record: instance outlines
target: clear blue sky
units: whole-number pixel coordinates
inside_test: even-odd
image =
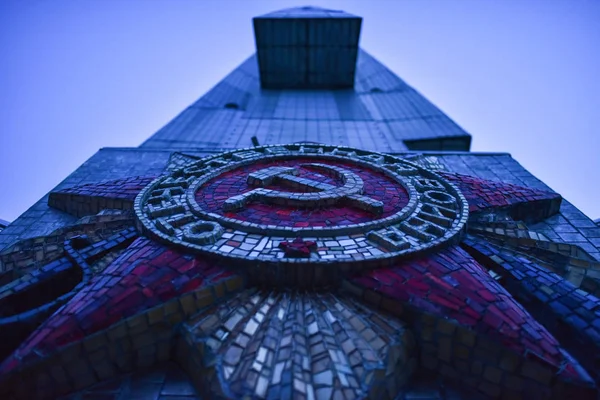
[[[510,152],[520,163],[592,218],[600,217],[600,21],[600,0],[497,0],[411,0],[353,0],[312,2],[273,0],[1,0],[0,11],[0,218],[13,220],[103,146],[136,146],[194,101],[254,51],[251,17],[290,6],[311,5],[340,9],[365,17],[360,45],[412,85],[473,135],[473,151]]]

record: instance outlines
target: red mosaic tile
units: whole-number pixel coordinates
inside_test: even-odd
[[[556,193],[528,188],[496,181],[487,180],[460,174],[443,172],[439,172],[440,175],[456,185],[468,201],[470,212],[478,212],[488,209],[506,207],[530,203],[529,206],[538,210],[547,207],[546,217],[558,211],[562,197]]]
[[[153,176],[145,177],[132,177],[121,179],[77,186],[56,191],[50,193],[48,199],[49,206],[79,217],[94,215],[104,209],[111,209],[128,210],[132,208],[134,200],[138,193],[152,181],[156,178]]]
[[[82,339],[87,336],[107,328],[116,322],[135,315],[192,290],[213,285],[234,274],[211,262],[175,251],[144,238],[137,238],[125,252],[52,316],[13,353],[0,367],[0,373],[6,373],[15,366],[15,358],[21,362],[28,362],[54,352],[59,348]]]
[[[133,201],[140,191],[156,178],[156,176],[136,176],[126,178],[90,184],[81,185],[59,190],[51,193],[62,194],[67,194],[90,197],[104,197],[108,198],[129,200]]]
[[[326,209],[300,209],[289,207],[257,203],[247,204],[245,208],[236,212],[223,212],[223,203],[229,198],[256,189],[245,182],[249,174],[270,167],[297,167],[299,171],[298,177],[342,187],[341,182],[334,178],[320,173],[307,167],[300,167],[300,164],[315,162],[313,158],[299,159],[260,162],[239,168],[220,175],[206,183],[196,194],[196,201],[203,210],[247,222],[291,227],[322,226],[342,226],[373,221],[372,213],[348,206],[333,206]],[[381,217],[387,217],[400,211],[408,202],[408,193],[401,185],[377,171],[351,163],[334,161],[318,160],[319,163],[332,165],[344,168],[357,175],[364,181],[364,195],[384,203],[384,211]],[[297,191],[283,185],[273,184],[266,188],[287,192]]]
[[[409,261],[390,268],[380,269],[352,278],[352,282],[361,287],[379,292],[420,312],[426,312],[455,321],[495,340],[500,344],[522,355],[531,353],[536,354],[548,365],[559,371],[562,377],[578,380],[580,377],[574,368],[568,370],[563,368],[571,362],[566,359],[557,340],[514,300],[510,294],[497,282],[467,253],[458,247],[452,247],[437,254]],[[423,267],[427,272],[421,272]]]
[[[292,241],[285,241],[280,243],[279,247],[283,249],[287,257],[310,257],[311,252],[316,248],[316,242],[312,241],[306,241],[299,237]]]

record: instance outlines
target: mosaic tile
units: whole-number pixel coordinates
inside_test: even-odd
[[[127,400],[135,398],[139,399],[176,400],[200,400],[201,398],[196,392],[187,376],[175,363],[170,362],[149,370],[142,370],[135,373],[127,374],[115,379],[100,383],[78,393],[60,398],[60,400],[84,400],[99,399]]]
[[[555,193],[532,189],[504,183],[485,180],[463,175],[441,172],[440,174],[450,181],[456,184],[469,202],[469,210],[472,212],[480,212],[486,209],[510,207],[513,217],[516,219],[542,220],[556,214],[559,210],[562,199],[561,196]]]
[[[88,216],[78,220],[75,224],[62,227],[52,232],[48,236],[25,239],[5,248],[0,253],[0,269],[4,274],[5,279],[1,282],[6,283],[42,266],[47,263],[55,260],[63,255],[63,244],[65,240],[78,235],[85,235],[91,243],[99,242],[131,226],[133,222],[133,214],[104,214],[102,215]]]
[[[83,343],[90,358],[94,356],[88,352],[100,348],[104,355],[101,359],[109,364],[106,371],[103,364],[90,363],[92,358],[81,359],[82,367],[70,370],[70,377],[78,379],[75,385],[91,384],[100,376],[111,376],[118,372],[110,364],[107,355],[114,353],[112,362],[118,359],[126,363],[135,359],[142,366],[168,359],[171,345],[172,325],[239,287],[241,279],[213,264],[174,251],[143,238],[139,238],[131,244],[127,251],[69,300],[67,304],[51,317],[7,359],[0,366],[4,376],[0,383],[0,390],[16,393],[33,391],[42,398],[68,389],[67,383],[50,379],[36,386],[15,386],[7,385],[12,376],[24,370],[37,368],[48,363],[62,364],[58,361]],[[128,348],[123,349],[124,341],[118,337],[125,337]],[[40,391],[48,391],[43,397]],[[121,369],[127,369],[127,365],[122,365]]]
[[[539,395],[548,397],[551,380],[556,386],[555,390],[571,390],[575,393],[595,393],[594,382],[581,366],[564,351],[554,337],[517,303],[505,289],[487,274],[486,270],[467,253],[459,248],[454,247],[430,256],[388,268],[374,271],[351,279],[347,289],[369,301],[365,291],[375,292],[370,298],[380,307],[398,314],[404,319],[410,318],[402,313],[404,308],[434,316],[430,318],[421,317],[423,327],[418,337],[426,344],[431,340],[430,351],[433,357],[428,361],[421,356],[424,367],[440,370],[440,362],[457,369],[458,364],[452,354],[453,348],[460,340],[456,332],[460,330],[477,333],[477,342],[470,342],[472,349],[471,363],[478,359],[495,366],[503,357],[516,357],[514,367],[502,372],[504,378],[513,375],[529,381],[526,391],[539,391]],[[515,389],[487,378],[489,388],[476,388],[492,398]],[[468,385],[468,370],[462,371],[447,369],[449,379],[459,380]],[[384,303],[381,296],[391,300]]]
[[[66,188],[59,191],[51,192],[48,199],[49,206],[79,217],[97,213],[104,209],[119,209],[123,210],[130,209],[132,205],[136,195],[156,177],[151,176],[149,177],[133,177],[109,181]]]
[[[591,374],[595,381],[600,380],[600,373],[597,367],[600,362],[600,324],[594,324],[600,320],[600,301],[598,297],[580,290],[568,281],[533,262],[524,260],[520,254],[508,247],[490,243],[476,236],[469,236],[462,245],[483,265],[501,275],[504,284],[521,304],[558,339],[563,346],[572,353]],[[594,269],[600,276],[600,265]]]
[[[453,186],[439,177],[414,165],[390,156],[341,147],[305,144],[301,145],[265,146],[237,150],[195,162],[155,181],[139,194],[135,203],[136,215],[144,234],[191,251],[216,257],[244,268],[258,268],[251,275],[264,278],[266,283],[286,287],[326,286],[333,283],[340,273],[386,264],[393,258],[459,240],[468,216],[466,200]],[[292,243],[298,236],[316,242],[316,249],[302,257],[288,257],[281,243]],[[202,226],[202,242],[190,241],[187,231],[194,222]],[[356,251],[356,243],[348,242],[350,233],[365,240],[364,250]],[[349,218],[351,210],[371,215],[365,220]],[[340,215],[344,221],[333,219],[327,226],[321,216]],[[389,189],[371,189],[375,182],[385,182]],[[252,233],[262,241],[250,243],[245,240]],[[268,211],[270,217],[263,213],[255,213],[258,206]],[[247,220],[244,213],[256,216],[255,220]],[[390,205],[382,208],[383,214],[378,210],[378,203]],[[384,194],[396,193],[387,201]],[[285,224],[289,216],[294,225]],[[235,177],[236,184],[229,182],[231,176]],[[288,207],[295,207],[288,216]]]
[[[167,174],[144,189],[135,186],[138,178],[124,179],[121,184],[74,187],[64,204],[94,202],[100,192],[108,199],[75,224],[46,236],[24,240],[0,254],[4,279],[13,284],[0,288],[9,297],[35,286],[36,276],[47,272],[57,274],[73,265],[83,265],[91,276],[54,315],[41,317],[33,332],[1,366],[0,396],[48,398],[79,390],[141,368],[147,368],[174,359],[186,369],[197,388],[212,397],[232,398],[234,393],[266,398],[350,398],[361,396],[391,398],[459,398],[450,388],[488,398],[558,397],[594,398],[595,360],[578,345],[595,337],[596,301],[592,295],[596,290],[594,243],[579,241],[582,229],[594,229],[554,193],[444,172],[442,157],[424,156],[414,160],[432,167],[438,174],[391,156],[342,147],[306,144],[243,149],[202,159],[182,154],[171,156]],[[227,200],[257,188],[285,193],[282,205],[259,198],[243,203],[242,212],[257,206],[269,211],[290,208],[293,226],[285,226],[283,213],[272,217],[272,227],[258,229],[249,221],[218,220],[239,210],[220,211]],[[209,172],[212,167],[224,178],[237,172],[228,163],[240,163],[246,170],[237,178],[247,189],[220,193],[220,204],[205,220],[195,221],[205,186],[222,180]],[[335,220],[333,232],[321,232],[299,204],[303,201],[313,202],[317,213],[346,207],[345,219],[353,212],[371,215],[362,222]],[[479,263],[455,245],[484,237],[486,247],[504,243],[515,265],[510,271],[495,254],[489,264],[478,258]],[[158,381],[138,386],[160,397],[194,396],[189,385],[162,387]],[[420,213],[395,222],[386,220],[386,206]],[[386,181],[400,183],[392,189],[405,196],[397,203],[385,200],[386,190],[376,186]],[[194,246],[213,246],[227,257],[213,259]],[[420,388],[413,385],[424,372],[440,381]],[[379,207],[381,201],[383,226],[367,229]],[[135,217],[126,212],[129,203],[109,203],[110,196],[133,203]],[[555,219],[559,223],[552,232],[530,228],[538,223],[551,227]],[[360,195],[376,199],[371,203],[351,198],[362,184]],[[536,284],[527,284],[533,264],[538,272]],[[37,303],[12,302],[12,306],[36,309]],[[399,256],[405,248],[418,255],[409,260]],[[127,242],[113,236],[120,230],[131,234]],[[368,308],[346,294],[352,293],[375,308]],[[260,288],[233,296],[242,288],[254,285]],[[532,292],[536,300],[531,303],[520,294]],[[75,214],[92,211],[75,205]],[[271,267],[261,270],[265,255]],[[341,195],[329,198],[327,193],[339,190]],[[147,225],[146,213],[156,224]],[[40,296],[40,305],[52,304]],[[556,282],[550,269],[561,275]],[[463,242],[466,228],[471,235]],[[5,307],[0,312],[16,313]]]
[[[252,176],[253,171],[264,170],[270,168],[276,164],[277,168],[294,167],[308,165],[297,169],[298,177],[322,184],[326,184],[328,188],[335,185],[336,178],[321,174],[317,169],[308,166],[315,160],[298,158],[294,160],[256,163],[249,166],[237,169],[210,181],[196,194],[198,205],[209,212],[225,214],[223,206],[228,199],[253,190],[252,181],[248,177]],[[370,212],[349,206],[331,207],[327,209],[299,209],[295,207],[279,207],[275,209],[265,204],[247,204],[242,210],[230,215],[236,219],[268,225],[272,225],[298,227],[307,226],[309,217],[312,227],[322,226],[345,225],[371,221],[373,216]],[[387,217],[400,210],[408,203],[408,193],[388,178],[379,173],[362,168],[356,165],[338,162],[328,163],[334,167],[342,167],[360,177],[366,184],[362,193],[385,204],[382,217]],[[297,192],[293,187],[277,184],[261,185],[261,187],[290,193]]]
[[[410,332],[399,322],[388,319],[354,301],[329,294],[276,293],[248,291],[212,310],[193,317],[184,327],[184,337],[180,344],[180,358],[194,379],[198,388],[214,398],[322,398],[324,394],[344,393],[345,398],[394,398],[408,381],[416,365],[415,341]],[[223,371],[223,375],[217,379],[215,371]]]
[[[484,228],[471,224],[469,231],[477,236],[484,236],[487,242],[518,253],[522,257],[558,274],[564,279],[575,286],[583,289],[597,296],[600,288],[600,263],[579,245],[557,243],[548,240],[544,235],[528,230],[526,226],[521,223],[516,228],[505,229],[507,225],[516,225],[510,223],[499,224],[495,227],[489,225]]]

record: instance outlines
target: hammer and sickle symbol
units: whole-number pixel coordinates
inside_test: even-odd
[[[260,187],[228,199],[223,204],[224,211],[232,211],[242,209],[248,202],[259,201],[274,204],[307,208],[314,208],[342,203],[376,214],[381,214],[383,210],[383,203],[379,201],[363,195],[364,181],[357,175],[340,167],[317,163],[302,164],[300,165],[320,170],[342,180],[344,186],[337,186],[304,178],[298,177],[298,170],[293,167],[271,167],[249,174],[247,181],[248,185]],[[303,192],[286,192],[263,188],[273,183],[278,183],[293,188],[303,189]]]

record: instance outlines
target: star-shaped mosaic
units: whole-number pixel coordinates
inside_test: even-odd
[[[486,398],[595,398],[600,377],[600,265],[578,246],[554,243],[526,225],[557,214],[562,199],[558,194],[446,172],[435,172],[392,156],[339,147],[310,144],[256,147],[196,160],[176,154],[163,175],[130,178],[74,187],[49,194],[49,205],[82,219],[47,236],[21,241],[0,253],[3,269],[12,271],[11,282],[0,288],[1,329],[12,329],[13,339],[0,344],[0,398],[55,398],[137,369],[173,360],[186,370],[198,390],[212,398],[394,398],[405,389],[414,373],[424,371]]]

